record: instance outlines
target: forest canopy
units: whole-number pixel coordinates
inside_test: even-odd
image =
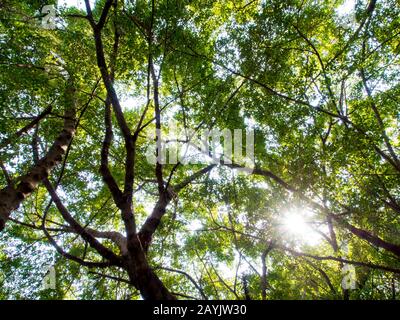
[[[398,0],[168,0],[26,1],[0,0],[0,299],[263,299],[399,299],[400,291],[400,84],[400,4]]]

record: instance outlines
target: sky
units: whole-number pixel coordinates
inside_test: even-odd
[[[67,7],[71,7],[74,6],[80,9],[85,9],[85,5],[84,0],[58,0],[58,6],[61,6],[66,5]],[[92,6],[92,8],[95,1],[96,0],[91,0],[90,2]]]
[[[355,0],[345,0],[343,4],[336,9],[338,10],[336,10],[339,15],[342,16],[349,14],[355,7]]]

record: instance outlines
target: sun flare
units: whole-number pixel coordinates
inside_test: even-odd
[[[302,242],[304,242],[310,245],[316,245],[321,241],[321,237],[316,230],[311,227],[310,221],[312,217],[305,210],[299,209],[291,209],[284,214],[282,222],[283,229],[284,235],[287,233],[293,238]]]

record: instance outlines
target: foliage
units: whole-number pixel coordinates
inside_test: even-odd
[[[357,1],[351,13],[340,12],[343,1],[281,1],[97,0],[90,16],[84,7],[57,6],[56,29],[44,29],[40,23],[43,1],[22,1],[6,0],[0,2],[0,180],[1,189],[18,182],[35,164],[35,150],[44,157],[62,129],[68,102],[65,92],[72,78],[77,102],[76,132],[61,163],[51,171],[49,179],[70,215],[102,244],[124,260],[120,245],[108,236],[96,236],[94,232],[116,231],[130,241],[124,214],[102,171],[107,109],[111,108],[112,139],[108,154],[108,168],[118,187],[123,191],[129,167],[129,153],[134,154],[133,192],[127,192],[138,233],[162,196],[169,198],[147,251],[145,261],[167,289],[178,298],[246,299],[246,292],[253,299],[399,299],[400,286],[400,221],[399,98],[400,8],[397,0]],[[66,257],[65,253],[90,262],[107,262],[107,258],[65,219],[45,184],[40,184],[13,213],[0,237],[0,299],[138,299],[146,296],[124,264],[90,268]],[[252,173],[243,173],[225,162],[210,168],[209,163],[163,164],[161,169],[147,161],[147,151],[157,143],[148,137],[159,128],[165,137],[173,120],[181,125],[182,131],[201,129],[255,130],[255,161]],[[288,232],[283,218],[290,209],[302,213],[307,219],[308,231],[320,238],[315,244],[307,243],[307,235]],[[357,289],[342,290],[342,266],[352,263],[356,269]],[[106,18],[100,32],[107,69],[102,73],[93,21],[99,23],[106,12]],[[56,267],[57,284],[55,289],[42,290],[41,283],[47,267],[52,265]],[[135,140],[134,151],[128,149],[127,138],[119,117],[116,98],[122,107],[122,115]],[[14,135],[50,105],[51,112],[19,136]],[[179,189],[179,185],[206,167],[206,171]],[[113,101],[107,78],[116,94]],[[65,254],[56,249],[51,239],[55,240]],[[163,180],[160,192],[159,169]]]

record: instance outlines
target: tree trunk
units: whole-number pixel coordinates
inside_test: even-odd
[[[50,172],[56,165],[62,161],[62,157],[66,152],[68,146],[72,139],[75,132],[75,122],[76,108],[75,89],[69,84],[66,90],[65,98],[66,104],[66,108],[64,114],[64,122],[63,129],[49,150],[48,153],[33,166],[26,175],[19,177],[19,183],[15,186],[11,184],[0,191],[0,232],[4,229],[5,225],[9,218],[11,212],[17,209],[23,201],[26,198],[33,192],[41,181],[48,176]]]
[[[128,252],[129,257],[127,258],[128,272],[131,282],[140,292],[144,300],[176,300],[176,297],[169,292],[169,291],[151,268],[148,263],[146,255],[137,237],[134,241],[128,242]],[[132,259],[128,258],[132,256]]]

